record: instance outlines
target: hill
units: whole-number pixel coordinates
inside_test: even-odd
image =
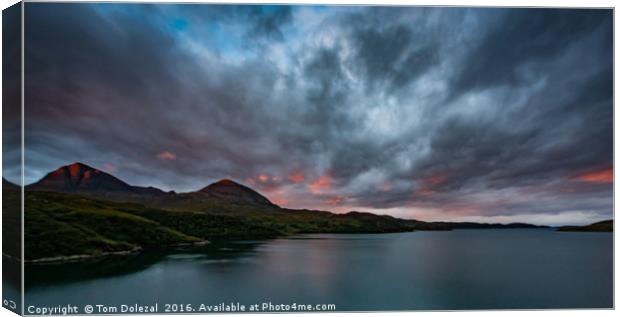
[[[51,172],[38,182],[26,187],[25,198],[26,207],[25,216],[25,256],[28,261],[76,256],[95,256],[109,253],[128,252],[143,249],[166,248],[180,244],[203,243],[210,240],[233,240],[266,239],[305,233],[383,233],[422,230],[533,228],[538,227],[527,224],[497,224],[445,222],[428,222],[396,218],[392,216],[353,211],[343,214],[314,210],[300,210],[281,208],[251,188],[227,179],[213,183],[198,191],[185,193],[165,192],[156,188],[133,186],[109,174],[80,163],[74,163]],[[20,218],[19,209],[19,187],[3,181],[4,203],[3,207],[4,231],[9,232],[17,230]],[[18,250],[5,249],[9,255],[17,254]]]
[[[25,211],[25,260],[45,259],[72,256],[94,256],[117,252],[128,252],[143,249],[165,248],[181,244],[204,242],[204,239],[192,236],[160,224],[152,220],[131,212],[145,207],[141,206],[131,208],[131,204],[116,203],[96,200],[72,194],[45,192],[26,192],[25,203],[27,207]],[[3,197],[14,204],[18,204],[19,192],[4,190]],[[19,208],[3,209],[3,218],[8,219],[14,218],[10,213],[19,214]],[[7,254],[15,256],[15,251],[6,250]]]
[[[265,197],[250,188],[227,179],[211,184],[198,191],[185,193],[166,192],[154,187],[147,187],[133,186],[107,173],[82,163],[77,162],[60,168],[49,173],[36,183],[26,186],[26,189],[33,191],[40,191],[74,193],[90,197],[122,202],[136,202],[155,206],[175,208],[196,205],[211,205],[224,204],[247,205],[278,208],[278,206],[272,203]]]
[[[124,192],[129,193],[133,192],[132,186],[109,174],[82,163],[75,163],[61,167],[49,173],[37,182],[26,187],[29,189],[43,191],[78,192]]]
[[[573,232],[613,232],[613,220],[606,220],[583,226],[567,226],[559,227],[556,231]]]
[[[76,256],[95,256],[108,253],[127,252],[143,249],[160,249],[182,244],[203,242],[209,240],[237,240],[274,238],[299,233],[376,233],[410,231],[414,229],[407,221],[387,216],[375,216],[341,215],[325,212],[279,209],[257,209],[251,206],[236,206],[234,213],[216,208],[206,211],[181,211],[151,208],[137,203],[123,203],[96,199],[70,193],[27,191],[25,201],[27,206],[25,214],[25,259],[31,261]],[[15,204],[18,208],[3,208],[3,219],[14,219],[19,222],[19,191],[4,190],[4,202]],[[5,249],[8,255],[19,256],[18,250]]]
[[[269,207],[278,207],[267,199],[267,198],[250,188],[228,179],[224,179],[212,184],[211,184],[199,191],[200,193],[204,193],[208,195],[229,203],[241,205],[249,205]]]

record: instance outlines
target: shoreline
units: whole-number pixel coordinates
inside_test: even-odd
[[[51,264],[77,262],[85,260],[89,260],[111,256],[120,256],[134,254],[153,249],[162,249],[180,247],[194,247],[207,245],[213,242],[205,240],[203,241],[182,243],[164,246],[161,248],[148,248],[136,247],[130,250],[108,252],[104,252],[92,255],[84,254],[39,258],[38,259],[24,260],[24,264]],[[590,232],[613,233],[613,231],[597,231],[575,230],[557,230],[562,227],[552,227],[542,228],[537,228],[454,228],[446,230],[419,230],[387,232],[369,232],[365,233],[339,232],[328,232],[320,233],[316,232],[308,233],[298,233],[277,238],[289,238],[302,237],[306,235],[319,234],[378,234],[401,233],[424,232],[430,231],[433,232],[441,232],[459,230],[495,230],[518,229],[544,229],[556,232]],[[3,252],[2,255],[15,261],[20,261],[22,260]],[[247,241],[245,240],[236,240],[239,241]]]
[[[48,264],[61,263],[78,262],[83,260],[87,260],[101,258],[111,256],[120,256],[140,253],[148,249],[140,247],[136,247],[129,250],[106,252],[91,255],[85,254],[72,255],[40,258],[34,259],[24,260],[24,264]],[[192,243],[181,243],[172,245],[164,246],[173,248],[178,247],[192,247],[208,245],[212,242],[206,240]],[[22,259],[18,259],[13,256],[3,253],[3,255],[19,262]]]
[[[94,255],[89,255],[85,254],[79,255],[61,256],[53,257],[41,258],[30,260],[24,260],[24,264],[39,264],[58,263],[75,262],[83,260],[93,259],[103,257],[118,255],[127,255],[139,252],[143,250],[140,246],[130,250],[121,251],[105,252]]]

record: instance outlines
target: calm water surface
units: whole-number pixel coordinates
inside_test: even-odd
[[[380,310],[594,308],[613,307],[613,235],[609,233],[562,233],[544,229],[510,229],[506,230],[458,230],[446,232],[423,232],[384,234],[331,234],[309,235],[259,242],[215,244],[201,250],[181,250],[171,253],[152,253],[87,262],[49,265],[31,265],[26,267],[26,305],[91,304],[139,304],[166,303],[216,304],[223,302],[291,304],[336,304],[337,310]]]

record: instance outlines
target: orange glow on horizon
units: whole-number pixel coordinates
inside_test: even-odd
[[[273,187],[271,188],[266,188],[265,191],[266,197],[273,203],[279,206],[286,206],[290,204],[290,200],[286,192],[279,188]]]
[[[613,183],[613,168],[608,168],[602,170],[584,173],[578,175],[572,178],[582,181],[593,183]]]
[[[262,182],[267,182],[269,180],[269,176],[265,174],[260,174],[259,176],[258,174],[258,179]]]
[[[289,204],[289,202],[288,200],[284,198],[276,197],[271,199],[271,202],[279,206],[285,206]]]

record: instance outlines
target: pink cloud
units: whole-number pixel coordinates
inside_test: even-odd
[[[350,198],[347,196],[334,196],[326,200],[326,203],[329,205],[334,206],[339,205],[348,200]]]
[[[305,179],[305,177],[303,173],[302,172],[298,172],[289,176],[288,178],[291,182],[295,183],[299,183],[304,181]]]
[[[308,185],[308,188],[312,194],[317,194],[332,187],[332,179],[328,172],[318,178]]]
[[[580,174],[572,178],[582,181],[593,183],[613,183],[613,168],[612,167],[604,169]]]
[[[177,156],[173,153],[168,151],[164,151],[158,154],[157,153],[157,158],[161,160],[167,161],[171,161],[175,160]]]

